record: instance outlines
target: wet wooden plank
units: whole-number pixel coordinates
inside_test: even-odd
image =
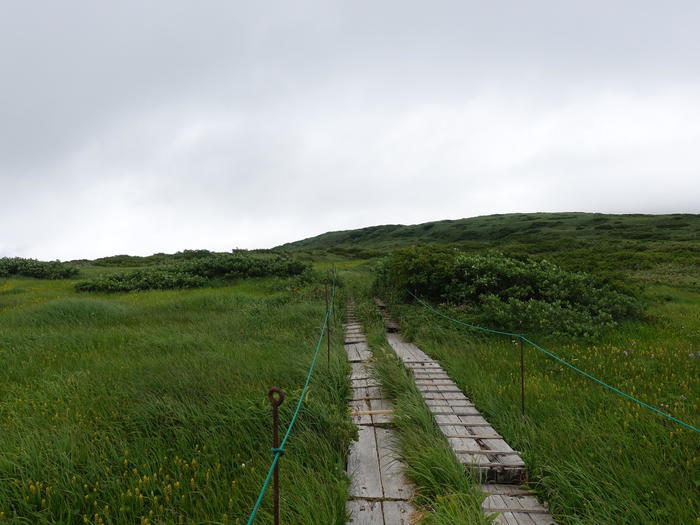
[[[370,400],[371,410],[380,412],[371,414],[372,424],[379,426],[386,426],[391,424],[393,419],[393,404],[387,399],[380,399],[376,400]],[[389,412],[381,413],[383,411],[387,411]]]
[[[474,407],[453,407],[447,406],[443,407],[437,406],[432,406],[428,408],[435,415],[467,415],[471,416],[475,415],[479,415],[478,410]]]
[[[371,377],[367,378],[357,379],[351,380],[351,384],[350,388],[352,389],[367,388],[372,387],[379,386],[379,382],[375,379]]]
[[[405,501],[385,501],[382,503],[383,507],[385,525],[412,525],[415,523],[412,517],[415,512],[415,510],[411,504]]]
[[[381,478],[385,499],[407,499],[412,495],[412,490],[403,472],[404,466],[397,455],[394,451],[394,444],[392,440],[392,431],[384,428],[375,427],[375,431],[381,474]]]
[[[460,401],[468,401],[468,398],[461,392],[426,392],[422,393],[422,397],[426,400],[437,400]]]
[[[372,417],[368,414],[364,413],[371,408],[368,400],[361,399],[363,400],[350,400],[349,405],[351,412],[351,420],[353,424],[358,425],[372,425]]]
[[[359,437],[358,441],[352,443],[347,462],[347,472],[351,480],[349,490],[350,498],[381,499],[383,494],[377,450],[377,446],[374,427],[368,426],[359,426],[358,431]]]
[[[367,345],[364,343],[352,343],[345,345],[345,349],[350,362],[362,362],[370,360],[371,354],[368,349]]]
[[[368,387],[364,387],[352,389],[351,390],[352,399],[356,400],[367,399],[383,399],[383,395],[379,386],[370,386]]]
[[[355,499],[347,501],[346,508],[350,512],[351,517],[347,524],[356,525],[385,525],[382,503],[381,501],[371,501],[360,499]]]
[[[371,369],[366,363],[351,363],[352,370],[351,375],[351,380],[360,379],[365,379],[373,377]]]

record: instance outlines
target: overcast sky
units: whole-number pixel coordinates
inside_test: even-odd
[[[507,212],[575,211],[667,213],[700,211],[700,1],[445,1],[249,2],[221,1],[0,1],[0,255],[53,259],[92,258],[120,253],[145,254],[195,248],[221,249],[269,247],[329,231],[389,223],[411,223]]]

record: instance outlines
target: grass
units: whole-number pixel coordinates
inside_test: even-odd
[[[244,280],[233,286],[181,291],[158,291],[106,295],[73,293],[71,280],[47,281],[17,278],[0,284],[0,522],[17,523],[243,523],[247,518],[271,460],[270,408],[265,396],[270,385],[285,388],[288,397],[282,408],[282,426],[285,430],[304,381],[323,316],[323,286],[317,283],[290,290],[285,279]],[[343,457],[353,433],[346,412],[347,370],[336,334],[332,364],[320,363],[281,467],[284,523],[345,523],[346,480]],[[256,523],[270,523],[270,504],[268,496]]]
[[[501,336],[481,336],[438,318],[418,305],[393,305],[405,332],[427,353],[437,359],[493,425],[523,457],[531,474],[532,486],[549,505],[554,516],[561,524],[606,523],[632,524],[649,523],[694,523],[700,515],[697,488],[700,484],[699,434],[665,419],[593,383],[531,348],[527,348],[526,381],[527,424],[519,422],[519,350],[515,342]],[[628,323],[593,343],[548,339],[543,334],[535,340],[585,371],[693,425],[698,427],[698,383],[700,355],[696,353],[700,334],[700,293],[666,287],[650,289],[651,294],[663,294],[668,300],[654,303],[648,323]]]

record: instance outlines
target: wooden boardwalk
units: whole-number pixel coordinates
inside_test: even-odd
[[[460,462],[478,474],[486,497],[482,505],[484,512],[498,514],[493,523],[508,525],[545,525],[556,524],[547,510],[533,494],[519,485],[527,481],[527,472],[523,460],[494,429],[450,378],[443,368],[415,345],[407,342],[398,334],[398,324],[388,318],[382,301],[376,301],[384,317],[388,342],[407,368],[411,371],[418,389]]]
[[[351,516],[350,525],[408,525],[412,523],[411,516],[415,511],[409,501],[414,491],[403,474],[403,464],[393,450],[394,432],[391,424],[393,409],[391,402],[383,396],[378,383],[372,373],[371,355],[360,325],[355,319],[352,304],[348,308],[348,323],[345,327],[345,350],[352,367],[351,384],[352,397],[349,401],[353,421],[358,427],[359,439],[351,445],[346,470],[351,480],[347,509]]]

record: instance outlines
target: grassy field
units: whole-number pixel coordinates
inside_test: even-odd
[[[277,385],[288,391],[281,423],[285,429],[306,375],[325,310],[322,274],[334,265],[342,276],[339,304],[353,294],[377,361],[381,382],[395,401],[400,450],[417,489],[416,503],[428,524],[482,524],[475,483],[461,471],[411,384],[385,344],[381,324],[371,301],[377,258],[395,247],[429,242],[477,253],[489,247],[517,257],[546,258],[570,270],[583,269],[637,294],[645,305],[645,316],[589,338],[529,334],[536,341],[595,376],[695,426],[700,425],[700,216],[607,216],[588,214],[514,214],[406,227],[392,226],[329,234],[279,249],[314,265],[316,276],[212,279],[203,288],[115,293],[75,292],[75,282],[189,259],[200,252],[138,258],[118,256],[97,261],[75,261],[80,275],[55,281],[9,275],[0,281],[0,523],[152,523],[245,523],[271,460],[268,388]],[[531,484],[562,524],[700,523],[700,441],[698,435],[611,393],[531,349],[527,349],[527,423],[520,423],[518,348],[509,338],[479,335],[442,320],[414,303],[391,304],[405,334],[440,362],[514,448],[521,450],[531,474]],[[345,453],[354,434],[347,412],[348,377],[338,326],[343,312],[337,312],[330,367],[321,359],[282,465],[284,523],[344,524],[346,496]],[[269,497],[255,523],[271,523]]]
[[[245,523],[270,461],[270,409],[265,396],[270,385],[285,388],[288,397],[282,409],[284,429],[304,381],[324,312],[323,287],[318,282],[292,288],[286,279],[253,279],[222,287],[180,291],[157,291],[106,295],[74,293],[72,280],[47,281],[15,277],[0,284],[0,522],[18,523]],[[346,480],[343,472],[345,451],[352,436],[345,405],[347,371],[336,334],[332,364],[319,367],[282,465],[283,518],[286,523],[344,523]],[[271,522],[267,500],[257,523]],[[103,268],[83,269],[83,275],[103,273]]]

